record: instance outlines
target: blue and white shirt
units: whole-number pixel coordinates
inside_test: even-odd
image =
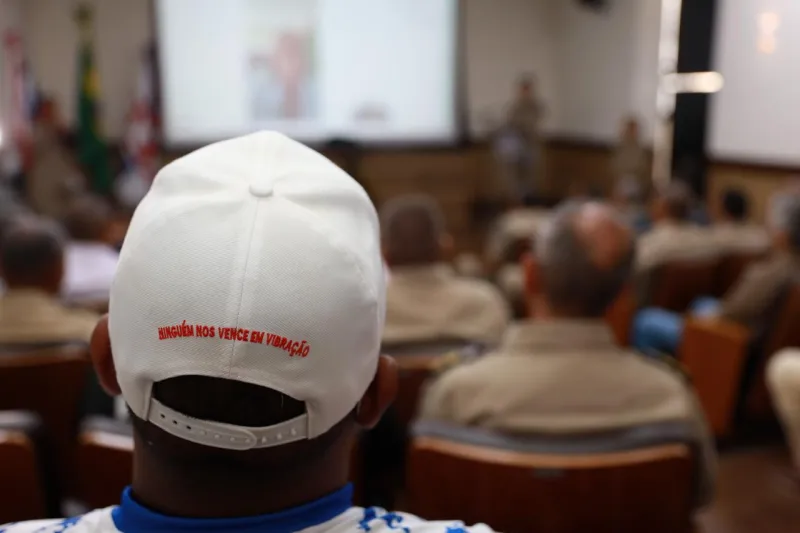
[[[408,514],[388,512],[379,508],[351,507],[352,487],[348,485],[329,495],[313,502],[281,512],[251,517],[227,519],[194,519],[170,517],[156,513],[144,507],[132,498],[130,488],[123,492],[121,505],[93,511],[81,516],[58,520],[41,520],[0,526],[0,533],[186,533],[217,531],[233,533],[281,533],[285,532],[322,533],[492,533],[491,529],[484,525],[469,527],[458,521],[429,522]]]

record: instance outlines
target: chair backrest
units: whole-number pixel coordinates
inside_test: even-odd
[[[722,297],[735,284],[747,268],[753,263],[763,258],[765,254],[762,251],[757,253],[747,253],[731,254],[722,258],[719,264],[714,296]]]
[[[614,450],[614,446],[598,445],[599,440],[577,436],[570,440],[562,438],[545,438],[542,443],[533,438],[488,436],[481,434],[474,444],[459,438],[449,439],[439,435],[418,435],[412,440],[407,477],[407,492],[411,511],[432,520],[456,517],[468,523],[484,522],[499,531],[516,532],[546,531],[550,533],[610,532],[688,533],[691,527],[693,458],[690,445],[679,441],[658,443]]]
[[[773,417],[771,397],[767,387],[765,378],[767,366],[771,357],[783,348],[800,346],[800,283],[794,283],[789,286],[774,320],[766,334],[762,346],[756,346],[745,378],[749,383],[745,386],[746,400],[746,410],[748,417],[756,419],[765,419]]]
[[[633,319],[636,312],[636,301],[635,296],[632,290],[626,289],[615,301],[606,312],[605,318],[606,322],[611,329],[619,346],[625,347],[630,344],[630,331]]]
[[[714,293],[715,285],[719,262],[716,258],[707,260],[689,261],[677,261],[664,264],[656,270],[651,301],[652,305],[677,312],[684,312],[697,297],[710,295]]]
[[[82,424],[76,454],[77,472],[75,495],[79,502],[90,508],[102,508],[118,503],[123,489],[132,482],[133,441],[131,424],[101,417],[91,417]]]
[[[35,414],[23,412],[0,412],[0,468],[4,488],[0,502],[0,524],[46,517],[48,512],[45,497],[45,492],[42,485],[43,475],[37,450],[35,433],[41,430],[41,422]]]
[[[397,362],[399,369],[399,375],[398,394],[394,404],[399,422],[404,426],[408,425],[416,414],[420,393],[424,384],[443,357],[449,354],[463,354],[478,355],[484,351],[485,347],[479,343],[458,339],[442,339],[440,340],[393,344],[382,347],[382,352],[393,356]]]
[[[90,367],[86,348],[79,345],[69,345],[37,351],[15,354],[0,350],[0,400],[0,410],[27,410],[36,413],[42,420],[44,426],[46,455],[52,460],[64,491],[73,472],[71,468],[79,415],[79,408]]]

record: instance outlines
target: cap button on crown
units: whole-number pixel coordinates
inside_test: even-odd
[[[274,188],[272,183],[263,183],[252,183],[249,188],[250,193],[254,196],[264,198],[271,196],[274,192]]]

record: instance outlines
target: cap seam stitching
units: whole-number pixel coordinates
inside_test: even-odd
[[[251,219],[250,228],[250,233],[248,237],[248,243],[246,251],[246,256],[241,283],[240,291],[235,322],[235,328],[238,328],[242,307],[242,302],[247,275],[250,262],[251,252],[255,230],[255,225],[261,202],[257,201],[253,211],[253,215]],[[228,379],[230,379],[233,359],[236,343],[235,339],[231,341],[231,348],[226,372]]]

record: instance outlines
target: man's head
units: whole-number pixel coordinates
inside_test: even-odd
[[[78,241],[91,242],[103,242],[107,240],[112,220],[112,210],[108,203],[101,198],[87,194],[75,200],[68,208],[63,221],[71,239]]]
[[[614,301],[628,282],[632,270],[635,248],[633,233],[611,207],[597,202],[569,202],[558,209],[540,231],[535,243],[535,256],[526,260],[527,291],[535,314],[565,318],[600,318]]]
[[[800,253],[800,194],[781,193],[772,197],[769,203],[767,215],[767,225],[772,236],[774,248],[781,251],[787,251],[793,253]]]
[[[655,221],[660,222],[664,221],[679,222],[683,222],[688,220],[691,213],[692,195],[688,186],[684,183],[680,181],[672,181],[658,194],[654,200],[652,210],[652,216]]]
[[[749,203],[747,198],[743,192],[735,189],[725,190],[722,197],[721,210],[720,216],[723,221],[742,222],[746,221],[749,215]]]
[[[396,198],[388,202],[381,211],[381,221],[383,253],[388,264],[393,267],[430,265],[440,261],[447,252],[450,245],[450,238],[445,229],[444,217],[435,201],[427,195],[411,195]]]
[[[385,285],[377,216],[368,196],[350,177],[321,155],[277,133],[263,132],[207,146],[163,168],[131,221],[111,292],[109,318],[98,325],[92,344],[92,356],[103,386],[112,394],[122,394],[134,417],[137,465],[133,488],[154,503],[176,512],[240,514],[249,510],[265,511],[264,489],[281,489],[288,499],[307,500],[324,488],[330,491],[345,482],[351,436],[357,427],[374,425],[392,398],[396,377],[391,360],[379,356],[385,309]]]
[[[64,241],[62,232],[55,223],[29,215],[16,219],[5,229],[0,242],[0,270],[7,286],[11,289],[36,289],[55,295],[59,292],[64,271],[63,262],[63,251]]]

